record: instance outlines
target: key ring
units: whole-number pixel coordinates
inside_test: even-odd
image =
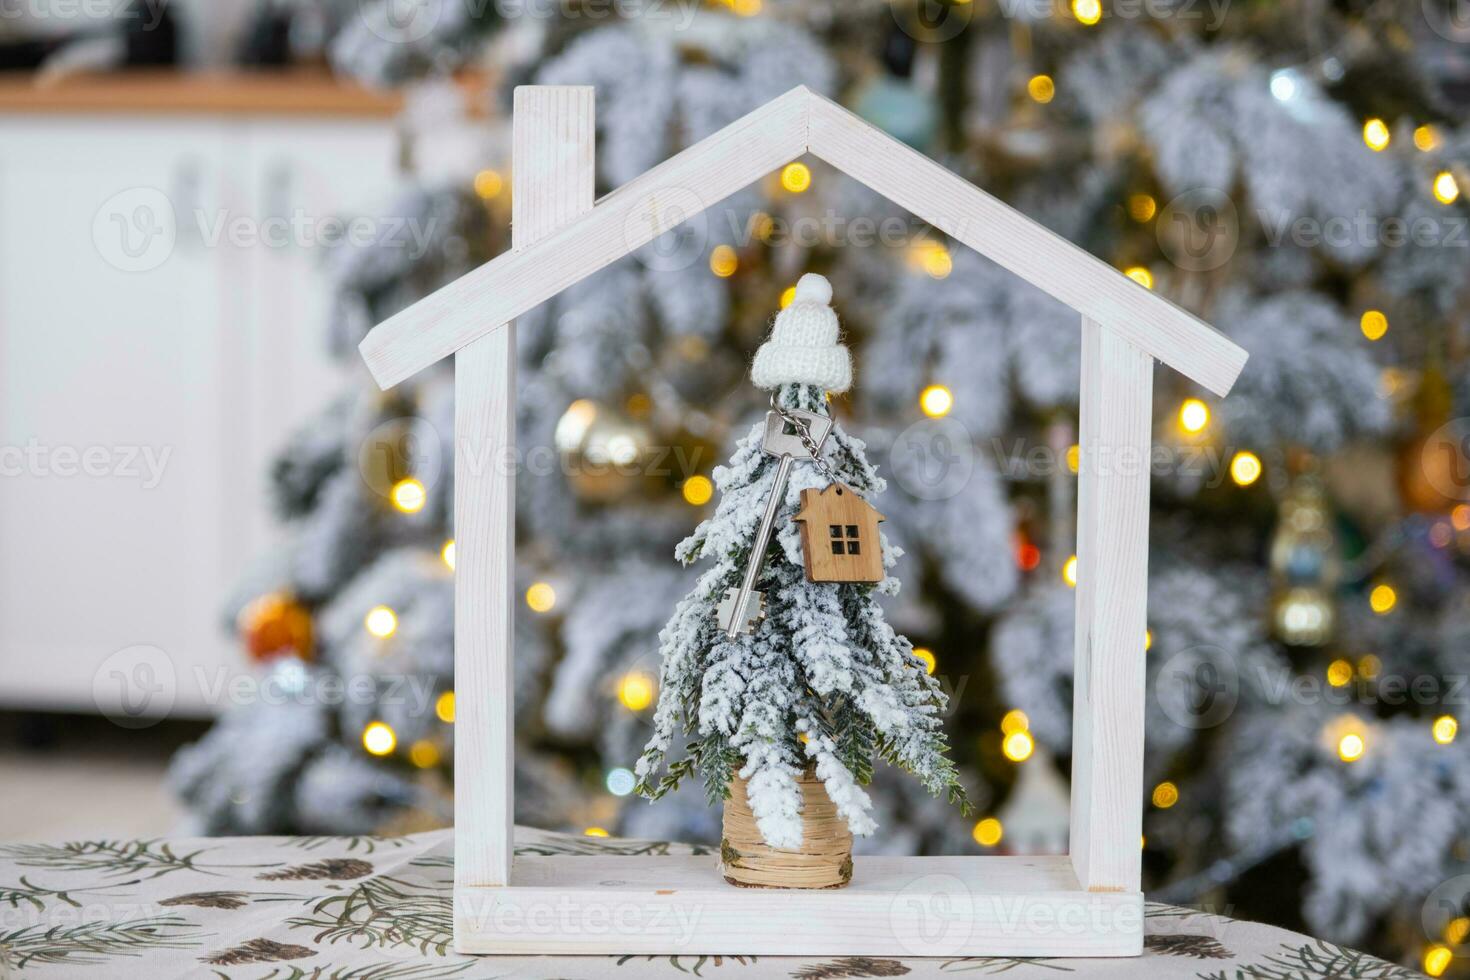
[[[832,468],[820,454],[820,448],[811,437],[808,422],[791,414],[778,403],[778,392],[773,390],[770,397],[771,408],[780,416],[784,423],[792,427],[812,460],[828,479],[835,483],[840,482]]]

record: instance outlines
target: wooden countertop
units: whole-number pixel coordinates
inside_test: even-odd
[[[188,72],[149,70],[73,76],[40,86],[29,73],[0,73],[0,113],[53,114],[238,115],[393,117],[405,103],[402,91],[372,89],[334,77],[324,71],[302,70],[247,72]]]

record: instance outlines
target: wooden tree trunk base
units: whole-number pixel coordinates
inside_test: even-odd
[[[793,850],[774,848],[764,843],[749,804],[746,780],[733,775],[730,785],[731,796],[724,803],[721,849],[721,872],[728,883],[744,887],[819,889],[844,887],[849,883],[852,873],[852,834],[829,798],[822,783],[809,769],[797,780],[804,801],[801,816],[803,833],[801,848]]]

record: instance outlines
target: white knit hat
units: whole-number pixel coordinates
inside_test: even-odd
[[[830,305],[832,290],[827,278],[809,272],[800,278],[791,304],[778,314],[770,338],[757,350],[752,370],[752,381],[758,388],[773,389],[789,383],[813,385],[830,392],[843,393],[850,387],[852,378],[851,358],[847,348],[839,343],[839,320]]]

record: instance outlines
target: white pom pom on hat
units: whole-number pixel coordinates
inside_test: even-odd
[[[839,342],[839,325],[837,315],[830,305],[833,290],[828,280],[820,275],[808,272],[799,279],[792,302],[778,314],[770,337],[757,351],[752,369],[752,381],[758,388],[773,389],[789,383],[812,385],[831,392],[844,392],[850,388],[852,377],[851,357],[846,347]]]

